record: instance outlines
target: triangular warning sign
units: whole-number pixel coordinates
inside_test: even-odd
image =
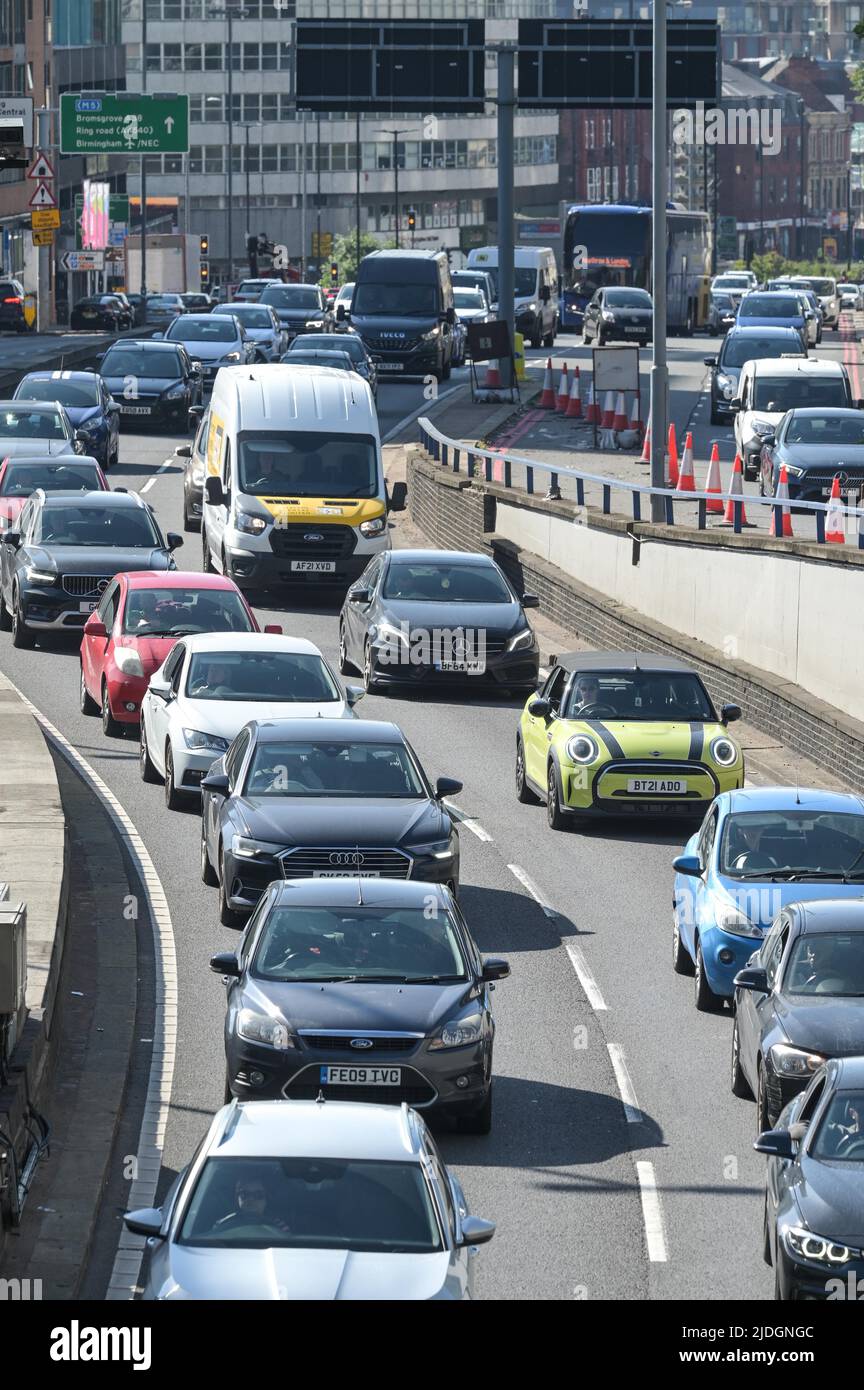
[[[40,182],[37,186],[29,201],[29,206],[36,209],[43,208],[52,208],[57,206],[56,196],[46,183]]]
[[[38,151],[27,172],[26,178],[34,180],[54,179],[55,175],[54,168],[47,157],[42,151]]]

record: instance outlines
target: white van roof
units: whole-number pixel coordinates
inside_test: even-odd
[[[238,429],[266,430],[275,427],[290,428],[293,423],[302,428],[316,421],[337,432],[360,431],[378,436],[377,416],[369,387],[360,375],[329,367],[295,364],[263,364],[254,366],[222,368],[217,375],[214,397],[234,394]]]
[[[554,251],[551,247],[537,246],[516,246],[514,250],[514,265],[521,266],[530,266],[538,264],[540,260],[550,256],[554,259]],[[481,270],[486,266],[498,267],[498,246],[493,246],[471,249],[468,258],[467,269]]]

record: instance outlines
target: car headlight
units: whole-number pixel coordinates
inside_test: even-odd
[[[750,427],[754,433],[760,436],[774,432],[775,426],[772,422],[754,419],[750,423]]]
[[[599,750],[598,745],[593,738],[585,735],[576,735],[568,740],[566,744],[566,753],[573,762],[586,764],[592,762],[598,757]]]
[[[411,634],[407,622],[398,627],[394,624],[387,621],[381,621],[376,626],[376,636],[379,638],[383,637],[386,641],[397,641],[410,646]]]
[[[29,582],[37,584],[55,584],[59,578],[56,572],[44,570],[32,565],[25,565],[24,570],[25,576]]]
[[[728,392],[730,396],[734,395],[735,381],[724,373],[717,373],[716,382],[718,389]]]
[[[438,1050],[465,1046],[477,1043],[482,1037],[482,1019],[479,1013],[472,1013],[449,1021],[429,1043],[429,1050]]]
[[[535,645],[535,638],[533,630],[529,626],[521,630],[515,634],[509,639],[506,650],[509,652],[530,648]]]
[[[452,858],[453,852],[449,839],[433,843],[410,846],[411,852],[418,857],[426,857],[441,860]]]
[[[237,1036],[244,1039],[280,1050],[288,1050],[297,1047],[284,1020],[258,1013],[245,1007],[238,1014],[235,1027]]]
[[[435,327],[425,332],[421,335],[423,341],[432,341],[438,338],[440,334],[440,327],[436,325]]]
[[[772,1065],[776,1074],[782,1077],[805,1080],[809,1079],[826,1061],[825,1056],[784,1044],[774,1044],[769,1053]]]
[[[323,322],[322,318],[317,320],[310,320],[306,321],[305,326],[308,329],[323,329]]]
[[[799,478],[805,475],[806,470],[801,467],[786,463],[786,467],[787,473]]]
[[[711,755],[715,762],[721,766],[726,767],[734,765],[739,757],[739,751],[736,744],[730,739],[724,736],[719,736],[712,741],[710,748]]]
[[[615,317],[614,313],[608,310],[603,310],[600,317],[604,322],[611,323],[615,321]]]
[[[212,751],[216,753],[222,753],[228,750],[229,740],[207,732],[184,728],[183,734],[187,749],[198,751]]]
[[[715,897],[714,919],[716,926],[720,929],[736,935],[762,939],[762,930],[750,920],[748,916],[723,897]]]
[[[114,648],[113,657],[116,666],[121,673],[128,676],[143,677],[144,673],[139,653],[134,648],[120,646]]]
[[[382,534],[386,529],[386,519],[383,515],[361,523],[359,527],[360,534],[366,537],[373,537]]]
[[[241,836],[235,834],[232,838],[232,851],[236,856],[245,858],[272,857],[284,849],[284,845],[275,844]]]
[[[260,516],[241,511],[235,513],[234,522],[235,529],[243,533],[258,535],[266,529],[267,523],[266,519]]]
[[[238,362],[242,360],[240,351],[233,351],[224,355],[222,360],[226,362]]]
[[[845,1264],[861,1257],[861,1251],[798,1227],[781,1227],[781,1236],[789,1254],[794,1258],[831,1267]]]
[[[178,384],[169,389],[165,394],[165,399],[170,400],[176,400],[184,398],[188,393],[188,388],[183,382]]]

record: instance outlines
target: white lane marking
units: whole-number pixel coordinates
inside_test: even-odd
[[[391,438],[416,420],[421,412],[429,408],[429,402],[425,400],[419,404],[387,432],[381,439],[382,444],[387,443]],[[465,384],[464,382],[457,382],[446,391],[440,392],[433,403],[441,400]]]
[[[26,696],[13,685],[19,698],[99,798],[136,869],[147,902],[152,928],[156,974],[154,1032],[150,1070],[136,1157],[138,1175],[130,1185],[127,1210],[154,1206],[162,1158],[175,1067],[178,1017],[178,979],[173,925],[164,889],[148,851],[127,812],[90,764]],[[144,1238],[127,1232],[123,1227],[105,1300],[131,1300],[138,1282],[144,1250]]]
[[[157,470],[156,474],[151,477],[142,487],[140,490],[142,494],[150,490],[154,484],[158,476],[163,473],[171,466],[174,461],[173,457],[164,461]]]
[[[652,1163],[645,1161],[636,1161],[636,1168],[639,1185],[648,1254],[650,1262],[668,1262],[668,1256],[659,1196],[657,1190],[655,1171]]]
[[[616,1078],[624,1109],[627,1122],[633,1124],[643,1123],[644,1116],[638,1104],[633,1084],[627,1067],[622,1048],[616,1043],[607,1043],[607,1048]]]
[[[539,888],[521,866],[514,864],[507,864],[508,868],[523,885],[541,908],[546,916],[550,918],[557,918],[559,914],[544,898]]]
[[[580,948],[571,942],[565,942],[565,949],[589,1004],[594,1012],[607,1011],[607,1006],[599,988]]]
[[[492,842],[492,836],[481,826],[477,820],[469,816],[460,808],[445,798],[444,803],[448,810],[460,824],[464,824],[481,842]]]

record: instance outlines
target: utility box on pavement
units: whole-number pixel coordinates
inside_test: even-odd
[[[514,350],[513,355],[517,380],[525,381],[525,365],[524,338],[522,334],[518,333],[514,333]]]
[[[0,1016],[10,1016],[11,1027],[5,1030],[7,1051],[11,1053],[23,1022],[27,978],[26,953],[26,905],[0,901]]]

